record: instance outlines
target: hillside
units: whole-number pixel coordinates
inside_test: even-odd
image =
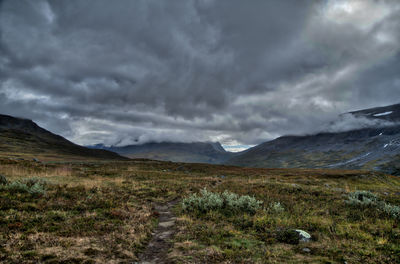
[[[164,142],[160,143],[147,143],[139,145],[132,145],[120,147],[113,146],[109,147],[99,144],[100,145],[89,146],[90,148],[103,149],[109,150],[130,158],[143,158],[157,160],[179,162],[201,163],[220,164],[224,162],[236,154],[225,151],[219,142],[202,142],[186,143]]]
[[[0,172],[10,183],[0,185],[0,263],[147,263],[272,263],[400,263],[400,218],[396,218],[395,210],[399,211],[400,199],[400,178],[376,172],[331,170],[327,169],[267,169],[234,167],[219,165],[179,163],[143,160],[106,162],[64,162],[39,164],[35,162],[4,159],[0,158]],[[199,197],[204,188],[216,195],[228,191],[240,195],[248,195],[262,202],[254,211],[246,212],[239,208],[231,210],[186,210],[187,197]],[[383,211],[372,205],[362,207],[362,201],[348,201],[355,190],[369,190],[368,194],[392,211]],[[312,236],[309,242],[299,242],[299,238],[293,235],[293,229],[300,229]]]
[[[400,162],[400,125],[394,122],[400,121],[400,105],[393,105],[391,106],[367,109],[348,113],[357,117],[363,117],[372,120],[385,120],[393,123],[388,126],[378,126],[342,132],[332,133],[321,133],[313,135],[299,136],[284,136],[258,145],[230,159],[227,163],[241,166],[262,167],[301,168],[334,168],[357,169],[369,169],[380,170],[388,173],[399,174]]]
[[[96,150],[77,145],[58,135],[52,133],[42,128],[32,121],[30,120],[18,118],[6,115],[0,115],[0,156],[13,158],[34,158],[46,160],[63,159],[73,159],[78,160],[95,159],[118,160],[122,160],[126,159],[113,152],[102,150]]]

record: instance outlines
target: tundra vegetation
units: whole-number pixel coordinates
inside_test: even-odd
[[[400,203],[400,178],[375,172],[355,171],[292,169],[259,169],[199,164],[183,164],[143,160],[128,161],[58,162],[39,162],[1,158],[0,163],[0,174],[4,176],[0,184],[0,262],[5,263],[127,263],[136,261],[145,248],[157,224],[158,213],[154,211],[153,204],[179,199],[174,211],[177,216],[171,248],[164,258],[173,263],[400,263],[400,232],[398,210]],[[308,243],[299,241],[297,229],[304,230],[312,236]]]

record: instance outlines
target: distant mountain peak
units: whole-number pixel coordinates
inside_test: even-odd
[[[223,147],[220,142],[210,142],[210,143],[215,149],[215,150],[223,152],[227,152]]]
[[[147,142],[149,143],[121,146],[113,146],[107,147],[102,144],[98,144],[87,147],[93,148],[109,150],[120,154],[121,155],[132,158],[144,158],[180,162],[205,163],[222,163],[235,154],[226,151],[219,142]]]

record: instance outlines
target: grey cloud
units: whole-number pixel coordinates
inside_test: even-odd
[[[356,129],[368,128],[375,127],[386,127],[390,126],[399,125],[398,122],[392,122],[379,119],[369,119],[365,117],[357,117],[351,114],[343,114],[336,120],[330,124],[325,127],[322,131],[323,132],[335,132],[348,131]]]
[[[34,119],[40,124],[79,143],[88,144],[103,142],[110,144],[170,140],[194,141],[201,140],[218,140],[231,145],[254,144],[285,134],[308,133],[315,132],[344,112],[379,105],[398,103],[400,84],[398,73],[400,69],[400,4],[396,1],[350,0],[308,1],[289,0],[251,1],[232,0],[114,1],[44,1],[18,1],[6,0],[0,2],[0,112]]]

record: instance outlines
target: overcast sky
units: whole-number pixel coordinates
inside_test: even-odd
[[[152,141],[219,141],[231,149],[259,143],[286,134],[316,133],[341,113],[353,110],[400,103],[400,0],[356,0],[343,1],[339,0],[256,0],[252,1],[234,0],[88,0],[44,1],[0,0],[0,113],[32,119],[40,125],[79,144],[105,143],[122,145]]]

